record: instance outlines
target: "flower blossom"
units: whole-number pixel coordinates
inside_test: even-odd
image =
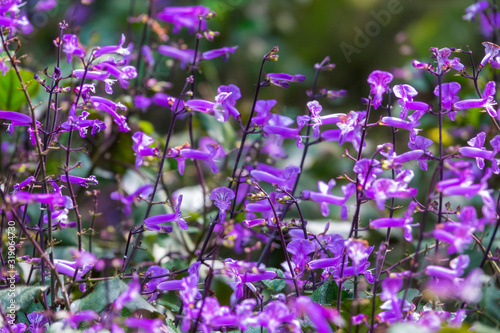
[[[271,124],[263,126],[263,130],[266,135],[275,135],[280,137],[284,139],[295,139],[297,148],[301,149],[303,148],[302,137],[300,134],[301,129],[307,124],[307,120],[308,116],[297,116],[297,122],[298,126],[295,130],[294,128],[289,128],[290,124],[288,121],[283,122],[285,123]]]
[[[278,86],[284,88],[288,88],[289,86],[289,82],[302,82],[307,78],[303,75],[299,74],[293,75],[282,73],[268,73],[265,75],[265,79],[261,84],[261,86],[265,86],[270,85]]]
[[[81,115],[74,119],[75,117],[71,120],[69,120],[61,124],[59,128],[61,132],[65,132],[70,130],[70,129],[74,130],[78,130],[81,137],[84,138],[86,137],[89,128],[91,128],[91,135],[95,136],[96,133],[103,130],[107,127],[104,122],[98,119],[87,119],[90,113],[84,110]]]
[[[202,6],[185,6],[183,7],[167,7],[163,9],[163,11],[157,14],[157,18],[170,23],[173,24],[173,32],[178,33],[182,27],[186,27],[189,29],[189,33],[194,33],[200,25],[201,31],[206,30],[206,20],[203,18],[210,14],[210,9],[206,7]]]
[[[496,91],[496,83],[493,81],[491,81],[486,84],[481,99],[470,99],[459,101],[455,103],[455,109],[460,110],[474,108],[481,108],[485,109],[489,116],[492,117],[497,118],[497,110],[495,110],[493,106],[498,105],[495,99]]]
[[[13,134],[16,126],[27,126],[30,137],[30,140],[33,145],[37,144],[34,133],[33,122],[32,118],[28,116],[18,112],[10,111],[0,111],[0,119],[5,119],[10,121],[7,128],[7,132],[10,136]],[[40,122],[36,121],[37,127],[41,126]]]
[[[66,54],[67,62],[68,63],[70,63],[73,55],[77,56],[78,58],[82,59],[85,57],[85,53],[84,49],[80,46],[77,36],[72,34],[64,34],[62,38],[63,44],[62,50]],[[56,41],[53,42],[56,43]]]
[[[283,170],[274,168],[261,163],[258,165],[256,170],[252,170],[250,174],[252,178],[258,181],[262,181],[277,185],[288,191],[292,190],[293,186],[298,175],[301,171],[299,167],[292,165],[288,166]]]
[[[42,333],[46,331],[48,327],[45,327],[45,324],[49,323],[49,321],[43,313],[34,311],[27,315],[28,321],[29,319],[30,324],[28,328],[33,333]]]
[[[96,185],[99,183],[94,175],[90,175],[90,176],[86,178],[70,175],[67,178],[65,174],[60,176],[60,178],[63,183],[67,183],[68,181],[71,183],[76,183],[81,186],[86,188],[90,185]]]
[[[141,186],[134,191],[130,194],[126,196],[122,193],[118,192],[112,192],[110,196],[114,200],[120,200],[124,206],[123,211],[125,215],[129,215],[131,212],[131,206],[134,201],[136,201],[136,198],[147,198],[153,191],[153,186],[149,184]]]
[[[183,196],[179,195],[177,204],[175,208],[175,213],[157,215],[152,217],[149,217],[144,220],[144,225],[146,229],[151,230],[170,233],[173,229],[172,225],[164,226],[160,226],[160,224],[169,223],[175,221],[179,226],[182,230],[188,230],[188,225],[182,217],[182,213],[180,209],[182,201]]]
[[[118,45],[110,45],[99,47],[93,52],[93,57],[97,58],[106,54],[113,53],[119,54],[124,56],[128,56],[130,54],[130,50],[126,48],[123,48],[123,44],[125,43],[125,36],[126,35],[122,34]]]
[[[377,70],[371,73],[368,78],[367,82],[371,85],[370,92],[373,97],[373,105],[374,109],[378,109],[382,102],[382,96],[389,88],[389,84],[393,79],[393,75],[388,72]]]
[[[230,208],[231,202],[235,197],[234,192],[230,189],[226,187],[220,187],[213,189],[210,195],[210,199],[214,201],[214,205],[219,208],[219,222],[225,222],[226,210]]]
[[[440,97],[440,94],[442,94],[441,101],[441,105],[442,111],[447,111],[448,117],[453,121],[455,120],[456,110],[460,110],[455,106],[459,103],[459,98],[457,95],[461,87],[459,83],[455,82],[450,82],[448,83],[444,83],[440,85],[436,86],[433,92],[435,96]]]
[[[398,102],[401,107],[401,111],[399,116],[401,119],[405,119],[407,115],[409,110],[414,110],[420,112],[424,112],[429,109],[429,105],[423,102],[413,101],[413,97],[415,97],[418,93],[415,88],[407,84],[396,85],[393,89],[394,95],[398,98]]]
[[[305,199],[309,199],[313,201],[319,202],[321,206],[321,212],[324,217],[329,216],[329,204],[341,206],[341,211],[340,215],[343,220],[347,220],[347,208],[346,203],[350,196],[355,193],[355,184],[351,183],[342,186],[341,189],[344,197],[337,196],[329,193],[336,184],[335,180],[331,179],[327,184],[322,181],[318,181],[318,186],[319,192],[309,191],[303,191],[302,194]]]
[[[485,55],[479,65],[480,67],[484,67],[487,63],[495,59],[495,57],[499,54],[500,50],[500,46],[490,42],[484,42],[482,43],[485,48]]]
[[[370,227],[376,229],[386,227],[400,227],[404,228],[404,238],[409,242],[413,242],[412,230],[412,226],[420,225],[417,223],[413,225],[413,220],[412,216],[417,205],[416,201],[412,201],[409,205],[407,210],[403,218],[381,218],[370,221]]]
[[[189,144],[185,145],[180,147],[170,148],[167,156],[176,159],[178,163],[178,170],[181,175],[183,175],[185,167],[185,159],[196,159],[204,161],[209,163],[211,167],[212,173],[218,173],[218,168],[215,159],[218,154],[219,149],[219,145],[215,144],[206,144],[207,151],[198,150],[189,148]]]
[[[155,147],[148,147],[155,142],[154,141],[153,138],[138,130],[132,137],[133,143],[132,148],[134,151],[134,155],[137,155],[135,162],[135,168],[138,169],[142,165],[144,161],[144,157],[149,156],[156,156],[158,153],[158,149]]]
[[[316,247],[311,241],[304,239],[296,239],[289,243],[286,248],[289,253],[294,256],[290,259],[294,265],[294,269],[296,273],[303,273],[306,268],[307,268],[307,264],[310,260],[309,254],[315,252]]]
[[[399,198],[401,199],[410,198],[416,195],[418,190],[415,188],[409,188],[408,184],[414,176],[412,169],[406,169],[397,173],[396,179],[382,178],[374,181],[365,192],[365,197],[376,200],[377,207],[382,211],[384,208],[385,201],[390,198]]]
[[[141,285],[139,280],[139,276],[136,274],[134,274],[132,280],[128,285],[128,289],[126,291],[122,293],[114,300],[113,305],[116,310],[120,311],[124,307],[126,303],[133,301],[138,298],[140,297]]]
[[[127,123],[127,119],[125,115],[120,115],[117,113],[117,109],[123,110],[127,110],[126,106],[119,102],[117,103],[111,101],[105,98],[98,96],[91,96],[90,99],[93,108],[97,110],[104,111],[108,113],[112,116],[114,121],[119,127],[119,131],[126,132],[131,131]]]

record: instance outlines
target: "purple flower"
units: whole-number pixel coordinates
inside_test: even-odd
[[[189,29],[189,33],[194,33],[200,25],[201,31],[206,30],[206,22],[204,18],[210,13],[210,9],[206,7],[202,6],[186,6],[184,7],[167,7],[163,9],[163,11],[157,14],[157,18],[170,23],[173,24],[173,32],[178,33],[182,27],[186,27]]]
[[[233,191],[226,187],[220,187],[213,189],[210,195],[210,199],[214,201],[215,206],[219,208],[219,222],[225,222],[226,210],[230,208],[231,202],[235,197],[235,195]]]
[[[292,261],[295,265],[294,270],[297,272],[303,272],[306,268],[307,264],[311,259],[307,256],[311,253],[315,252],[316,247],[311,241],[303,239],[294,240],[287,245],[287,251],[293,255]]]
[[[398,173],[395,180],[386,178],[376,179],[365,192],[365,197],[375,200],[379,209],[383,211],[385,202],[388,198],[399,198],[401,199],[410,198],[416,195],[418,190],[415,188],[409,188],[408,184],[414,176],[413,170],[406,169]]]
[[[182,213],[180,209],[182,201],[183,196],[179,194],[177,205],[174,213],[168,214],[157,215],[152,217],[146,218],[144,221],[145,228],[149,230],[153,230],[161,232],[168,232],[166,233],[172,232],[173,229],[172,226],[160,226],[160,224],[166,223],[170,223],[174,221],[178,223],[179,227],[183,230],[188,230],[188,225],[182,217]]]
[[[277,275],[277,272],[267,271],[262,267],[257,267],[255,263],[243,261],[237,261],[229,258],[224,261],[225,268],[224,272],[227,276],[235,279],[235,281],[229,283],[230,285],[235,291],[234,297],[238,299],[242,297],[244,291],[243,287],[246,285],[248,287],[252,290],[257,290],[252,283],[258,281],[274,279]]]
[[[382,163],[382,169],[392,169],[401,170],[403,163],[414,160],[420,158],[424,154],[424,150],[414,150],[397,155],[391,148],[391,153],[383,154],[386,158]]]
[[[80,280],[85,275],[92,269],[97,261],[95,257],[91,255],[92,256],[87,256],[82,260],[71,261],[59,259],[54,259],[54,264],[56,271],[62,274],[72,277],[76,275],[76,280]],[[85,283],[81,283],[79,285],[80,291],[84,292],[86,288]]]
[[[47,327],[44,325],[50,322],[48,320],[43,313],[34,311],[27,315],[27,317],[30,323],[29,328],[29,330],[33,333],[42,333],[46,331]]]
[[[79,44],[78,39],[76,35],[68,34],[66,34],[62,36],[63,46],[62,50],[66,53],[67,61],[67,63],[70,63],[73,55],[75,55],[81,59],[85,58],[85,52],[81,46]]]
[[[33,28],[25,15],[20,15],[21,12],[20,7],[22,2],[17,0],[8,0],[0,2],[0,26],[3,26],[5,28],[9,28],[9,34],[12,35],[16,33],[18,29],[19,30],[26,34],[30,34],[33,30]]]
[[[57,4],[57,0],[41,0],[37,2],[35,6],[35,11],[47,11],[53,9]]]
[[[340,130],[338,138],[339,145],[341,145],[346,141],[352,142],[355,147],[360,144],[356,144],[359,134],[360,136],[361,128],[364,124],[366,120],[366,112],[362,111],[358,112],[354,111],[350,111],[347,115],[338,117],[342,120],[340,122],[336,122],[336,125]],[[326,134],[331,131],[326,131],[321,135],[324,139]]]
[[[485,48],[485,55],[479,65],[480,67],[484,67],[486,64],[492,60],[499,54],[500,50],[500,46],[490,42],[484,42],[482,43]]]
[[[192,63],[194,59],[195,51],[191,49],[179,49],[175,47],[166,45],[160,45],[158,48],[158,52],[163,55],[174,58],[180,60],[180,65],[181,69],[185,69],[187,65],[187,64]],[[196,60],[196,64],[197,63],[199,59],[199,55],[198,54],[198,59]]]
[[[459,101],[455,103],[455,109],[460,110],[472,108],[485,108],[490,117],[497,117],[497,111],[492,107],[498,104],[495,99],[496,91],[496,83],[493,81],[491,81],[486,84],[481,99],[470,99]]]
[[[25,323],[11,324],[8,323],[2,327],[0,327],[0,333],[21,333],[25,332],[28,328],[28,327]],[[5,326],[8,325],[10,326]],[[10,332],[9,330],[10,327]]]
[[[28,116],[18,112],[8,111],[0,111],[0,119],[4,119],[12,121],[8,125],[7,131],[9,135],[12,135],[15,129],[15,126],[27,126],[31,127],[33,122],[32,123],[32,118]]]
[[[236,119],[240,119],[240,113],[235,107],[237,99],[241,98],[241,94],[240,89],[235,85],[231,84],[226,86],[225,85],[219,86],[217,91],[218,95],[214,98],[216,103],[213,108],[214,113],[218,121],[226,121],[229,115]]]
[[[481,13],[489,7],[489,1],[485,0],[483,1],[479,1],[469,6],[465,9],[466,14],[463,17],[464,20],[470,21],[475,19],[475,15]]]
[[[65,132],[70,130],[71,128],[74,130],[78,130],[81,137],[85,138],[87,134],[88,128],[91,128],[91,135],[94,136],[98,132],[103,131],[106,127],[104,122],[98,119],[86,119],[91,114],[87,111],[83,111],[81,115],[74,119],[74,117],[70,118],[71,119],[61,124],[59,128],[61,132]]]
[[[288,88],[289,86],[289,82],[302,82],[307,78],[303,75],[299,74],[293,75],[282,73],[269,73],[265,75],[265,81],[260,85],[262,86],[266,86],[270,84],[284,88]]]
[[[25,187],[30,185],[37,180],[35,178],[34,176],[30,176],[23,181],[14,185],[13,187],[15,191],[18,191]]]
[[[399,116],[401,119],[405,119],[407,115],[409,110],[413,110],[421,112],[425,112],[429,109],[429,105],[423,102],[413,101],[413,97],[414,97],[418,94],[416,90],[412,86],[405,84],[397,85],[393,88],[394,95],[398,98],[398,102],[402,108]]]
[[[110,196],[112,200],[119,200],[123,203],[124,207],[123,211],[125,215],[129,215],[131,212],[131,206],[137,197],[138,198],[143,199],[148,197],[153,191],[153,186],[148,184],[141,186],[136,190],[132,193],[126,196],[122,193],[118,192],[112,192]]]
[[[352,170],[357,174],[357,178],[360,184],[364,187],[368,187],[373,181],[377,179],[377,175],[383,173],[383,169],[381,168],[381,164],[378,160],[374,159],[369,159],[363,158],[356,162]]]
[[[344,320],[336,309],[326,308],[321,305],[314,302],[309,297],[305,296],[299,296],[295,301],[294,305],[296,312],[300,315],[306,314],[315,327],[315,331],[319,333],[328,333],[332,331],[327,321],[333,322],[336,326],[340,327],[344,325]]]
[[[182,147],[170,148],[168,152],[168,157],[175,158],[178,162],[178,170],[181,175],[183,175],[185,167],[185,159],[196,159],[204,161],[209,163],[211,167],[211,171],[214,173],[218,173],[218,167],[216,163],[215,158],[218,154],[219,149],[219,145],[207,144],[206,147],[208,151],[204,151]],[[189,145],[186,146],[189,147]]]
[[[137,78],[137,69],[133,66],[122,66],[123,61],[117,62],[111,57],[106,60],[94,65],[93,68],[99,70],[104,71],[116,77],[120,84],[122,88],[126,89],[129,84],[129,79]],[[117,80],[105,79],[105,91],[109,94],[113,94],[112,85]]]
[[[125,56],[129,56],[130,52],[127,48],[123,48],[123,44],[125,43],[125,36],[126,35],[122,34],[118,45],[111,45],[99,47],[93,52],[93,57],[97,58],[106,54],[112,53],[116,53]]]
[[[169,109],[175,112],[178,112],[184,109],[184,101],[175,98],[162,93],[156,93],[151,99],[152,102],[162,107],[168,108]]]
[[[131,131],[127,123],[127,118],[123,115],[119,115],[116,109],[127,110],[126,106],[125,106],[119,102],[117,103],[111,101],[105,98],[98,96],[91,96],[90,101],[94,109],[104,111],[110,114],[114,118],[114,122],[119,125],[119,131],[126,132]]]
[[[134,155],[136,155],[135,167],[137,169],[143,164],[145,156],[156,156],[158,152],[158,149],[154,147],[147,147],[154,143],[153,138],[138,130],[132,137],[133,143],[132,148],[134,151]]]
[[[125,306],[125,304],[136,299],[140,297],[141,285],[139,280],[139,276],[135,273],[132,280],[128,285],[128,289],[117,297],[114,301],[113,304],[114,308],[119,311]]]
[[[102,81],[104,81],[109,78],[110,74],[105,72],[95,71],[90,71],[82,69],[76,69],[78,70],[73,70],[72,75],[78,78],[83,78],[85,75],[85,79],[94,79]]]
[[[462,156],[471,157],[475,157],[478,168],[482,170],[485,165],[484,159],[492,160],[496,152],[486,150],[483,146],[487,135],[483,132],[479,132],[477,136],[467,141],[467,142],[470,147],[463,147],[459,148],[459,151]]]
[[[313,138],[318,138],[320,134],[320,130],[319,126],[322,125],[322,116],[321,118],[320,114],[322,111],[322,107],[319,103],[319,102],[315,100],[307,103],[307,106],[310,112],[311,116],[309,117],[312,124],[311,123],[313,130]]]
[[[412,231],[412,226],[418,225],[418,223],[412,225],[413,221],[412,215],[414,211],[417,206],[417,202],[413,201],[409,204],[407,211],[405,213],[404,218],[381,218],[370,221],[370,227],[376,229],[384,227],[400,227],[404,228],[404,238],[409,242],[413,242]]]
[[[382,280],[382,292],[380,296],[381,300],[387,301],[380,307],[383,311],[377,315],[382,322],[386,322],[390,324],[395,322],[401,319],[403,314],[401,310],[406,311],[410,309],[410,303],[406,300],[402,307],[402,300],[397,298],[397,293],[401,288],[403,284],[402,278],[398,276],[390,276]]]
[[[450,255],[458,252],[462,253],[473,240],[472,236],[475,229],[471,225],[464,223],[450,222],[447,222],[436,225],[436,228],[433,232],[433,236],[438,240],[450,244],[450,245],[447,249],[447,253]],[[474,211],[475,214],[475,208]]]
[[[376,110],[382,104],[382,96],[389,88],[389,84],[393,79],[393,75],[388,72],[377,70],[371,73],[368,78],[367,82],[370,84],[371,88],[370,92],[373,97],[373,105]]]
[[[465,67],[464,65],[460,63],[460,59],[456,56],[453,60],[448,59],[452,52],[450,48],[445,48],[439,49],[435,47],[431,47],[430,50],[434,53],[432,57],[436,58],[436,62],[437,64],[436,68],[436,72],[439,76],[445,73],[451,68],[452,68],[458,71],[462,71]]]
[[[66,203],[66,199],[59,193],[31,193],[23,191],[19,191],[14,194],[10,196],[10,201],[13,205],[17,203],[22,205],[26,204],[33,203],[47,204],[51,210],[56,206],[64,206]]]
[[[74,313],[69,313],[67,318],[65,318],[65,322],[69,324],[71,328],[78,328],[81,322],[84,321],[91,321],[98,320],[99,316],[92,310],[86,310],[73,314]]]
[[[417,121],[408,121],[395,117],[382,117],[379,122],[378,124],[384,126],[388,126],[405,129],[409,131],[410,131],[410,142],[414,141],[420,129],[415,128],[421,124]]]
[[[154,319],[129,317],[124,320],[124,325],[125,323],[126,327],[143,329],[144,330],[148,332],[154,332],[152,333],[161,332],[161,328],[163,325],[162,319],[158,318]]]
[[[427,138],[421,136],[417,136],[412,140],[414,141],[409,140],[408,147],[412,150],[420,150],[424,151],[424,155],[418,158],[418,163],[420,168],[425,171],[427,170],[427,160],[428,156],[432,156],[432,152],[427,149],[432,145],[433,141]]]
[[[373,249],[372,245],[371,248],[366,240],[350,238],[345,242],[346,252],[348,256],[352,261],[353,269],[353,274],[356,275],[365,271],[366,263],[367,265],[367,260],[369,256]]]
[[[278,169],[274,169],[264,164],[259,164],[257,170],[252,170],[250,173],[251,177],[258,181],[262,181],[277,185],[288,191],[290,191],[293,187],[293,185],[297,176],[300,172],[300,168],[296,166],[292,165],[288,166],[283,170]]]
[[[66,175],[61,175],[61,177],[60,178],[62,182],[67,183],[69,178],[69,183],[76,183],[81,186],[86,188],[90,185],[97,185],[98,183],[96,177],[92,175],[87,178],[86,178],[70,175],[67,179]]]
[[[336,184],[335,180],[331,179],[328,184],[327,184],[322,181],[318,181],[318,186],[319,192],[307,191],[303,191],[302,194],[305,199],[309,199],[321,203],[321,212],[324,217],[329,216],[329,209],[328,205],[331,204],[341,206],[341,218],[345,220],[347,219],[347,208],[346,203],[350,196],[355,193],[355,184],[351,183],[342,186],[341,189],[344,197],[333,195],[329,193],[333,188]]]
[[[273,333],[278,332],[278,328],[286,322],[292,330],[294,326],[298,329],[300,326],[294,315],[288,308],[285,304],[279,301],[271,301],[264,309],[264,310],[257,315],[254,320],[252,320],[253,325],[259,325],[264,327],[268,329],[269,333]]]
[[[147,281],[144,285],[146,291],[151,292],[155,291],[156,290],[158,285],[166,280],[168,280],[169,276],[168,277],[169,270],[160,266],[154,265],[155,266],[150,266],[146,272],[146,276],[148,279]]]
[[[151,100],[151,99],[143,95],[137,95],[134,100],[134,104],[136,108],[140,109],[142,112],[146,112],[147,109],[150,105],[152,101]]]
[[[258,114],[252,118],[252,125],[255,126],[262,126],[267,125],[269,121],[273,118],[273,114],[270,112],[273,107],[277,104],[277,100],[258,100],[255,107],[255,112]],[[290,119],[291,121],[289,125],[293,124],[293,120]]]
[[[426,266],[425,269],[426,274],[430,276],[436,277],[440,279],[445,279],[452,280],[461,276],[464,274],[464,270],[468,267],[470,263],[470,259],[468,255],[460,255],[450,261],[450,269],[439,266],[431,265]]]
[[[10,69],[9,68],[7,65],[5,60],[4,59],[0,59],[0,71],[3,76],[5,76],[6,72]]]
[[[300,132],[303,126],[307,125],[307,120],[300,116],[297,119],[298,129],[289,128],[290,124],[286,121],[285,124],[278,124],[274,125],[272,124],[263,126],[263,130],[266,135],[277,135],[283,138],[296,139],[296,145],[299,149],[303,148],[302,137],[300,136]]]
[[[239,47],[238,46],[235,46],[231,47],[225,47],[204,52],[203,51],[202,58],[202,59],[207,60],[223,56],[225,62],[226,61],[227,61],[229,57],[229,54],[234,54],[235,50]]]

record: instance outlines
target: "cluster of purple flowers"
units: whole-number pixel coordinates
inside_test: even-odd
[[[261,89],[284,89],[305,83],[306,75],[263,71],[278,59],[278,46],[263,56],[251,110],[241,89],[235,84],[222,85],[198,98],[196,73],[202,72],[203,62],[237,53],[237,46],[200,51],[220,33],[209,30],[208,20],[216,14],[202,5],[164,8],[144,17],[145,28],[160,31],[165,23],[176,34],[185,29],[197,41],[192,49],[181,39],[161,38],[161,45],[135,45],[123,34],[117,44],[86,47],[64,21],[54,42],[59,58],[52,74],[34,75],[35,80],[49,96],[46,113],[40,118],[20,74],[21,90],[27,95],[27,109],[0,111],[11,139],[17,127],[26,127],[29,136],[19,164],[9,164],[9,175],[0,185],[2,230],[8,229],[8,259],[1,255],[0,287],[11,288],[12,278],[37,299],[12,321],[2,309],[0,333],[76,330],[85,326],[85,332],[125,332],[127,328],[142,332],[184,331],[242,331],[261,328],[271,332],[328,332],[364,326],[372,333],[400,323],[414,324],[433,333],[444,327],[459,328],[486,296],[482,288],[493,279],[484,268],[487,261],[498,275],[498,252],[492,249],[500,222],[500,205],[491,180],[500,173],[500,132],[495,80],[483,82],[478,79],[481,72],[500,68],[500,46],[484,41],[485,54],[477,67],[472,63],[472,74],[457,55],[471,52],[453,48],[430,48],[432,61],[412,60],[413,69],[429,73],[438,83],[430,88],[438,104],[425,100],[415,87],[405,83],[393,84],[394,74],[377,69],[368,76],[363,110],[335,112],[321,98],[338,99],[347,93],[317,87],[318,74],[335,68],[328,57],[314,66],[316,74],[303,115],[283,116],[277,99],[258,99]],[[318,182],[302,182],[311,145],[332,145],[332,141],[343,147],[352,172]],[[1,48],[8,58],[0,57],[0,72],[19,71],[16,53],[5,39],[32,29],[19,0],[0,1]],[[458,123],[463,114],[479,108],[493,125],[444,150],[444,129]],[[175,59],[167,61],[168,66],[187,71],[185,86],[176,98],[168,94],[169,82],[159,82],[152,74],[162,56]],[[484,35],[492,35],[500,26],[497,11],[488,1],[479,1],[466,9],[466,21],[479,17]],[[128,171],[119,177],[97,166],[100,158],[113,161],[109,148],[126,141],[129,160],[120,161]],[[137,119],[154,108],[171,111],[166,139],[155,131],[158,124],[145,125]],[[96,227],[102,197],[111,198],[113,206],[121,209],[119,226]],[[231,137],[194,137],[197,121],[203,123],[208,134],[216,128],[237,128],[242,137],[239,143]],[[472,81],[479,98],[470,97],[459,82],[443,82],[451,73]],[[329,219],[319,233],[314,231],[314,221],[304,214],[309,200],[309,207],[321,207],[315,217]],[[374,144],[366,139],[372,131],[391,131],[393,141]],[[104,137],[91,161],[83,158],[82,146]],[[371,236],[386,231],[385,242],[371,245],[363,232],[371,229]],[[336,217],[352,221],[348,233],[338,233]],[[75,234],[77,250],[68,250],[68,240],[60,247],[57,240]],[[94,187],[118,180],[116,191],[101,193]],[[104,245],[110,234],[115,234],[123,248],[113,249]],[[63,75],[59,63],[62,51],[73,69]],[[419,184],[430,167],[434,169],[426,193]],[[50,164],[60,149],[65,152],[59,171]],[[425,126],[435,118],[439,138],[431,137]],[[18,243],[13,241],[11,220],[23,230]],[[38,1],[36,10],[51,10],[57,1]],[[93,199],[93,210],[84,213],[83,193]],[[386,256],[395,247],[411,250],[406,256]],[[483,249],[481,263],[473,261],[475,243]],[[295,148],[302,157],[292,163],[286,159]],[[178,122],[186,122],[189,134],[178,133]],[[214,282],[223,286],[224,297],[212,290]],[[20,262],[29,273],[13,273]],[[28,254],[21,246],[29,241],[34,250]],[[402,236],[391,234],[391,229],[402,230]],[[84,165],[87,175],[74,170]],[[400,146],[401,137],[408,141],[405,147]],[[180,186],[197,182],[200,187]],[[147,249],[142,258],[136,253]],[[370,311],[361,311],[369,303]]]

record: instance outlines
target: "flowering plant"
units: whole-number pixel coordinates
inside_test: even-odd
[[[498,300],[500,199],[497,177],[500,172],[500,115],[496,106],[497,70],[500,66],[500,46],[495,44],[500,22],[494,3],[479,1],[466,8],[464,20],[479,19],[485,36],[483,60],[476,64],[471,49],[429,47],[430,52],[411,62],[414,76],[429,80],[427,92],[411,80],[402,80],[395,69],[374,69],[363,80],[365,95],[354,111],[340,105],[348,91],[319,88],[320,78],[336,67],[328,56],[312,66],[313,78],[290,69],[278,73],[279,46],[262,52],[252,95],[237,82],[212,83],[214,63],[231,61],[241,50],[239,46],[212,47],[220,32],[209,30],[218,14],[206,6],[165,6],[149,0],[146,13],[136,14],[135,1],[131,1],[127,33],[121,33],[110,43],[84,35],[71,21],[62,20],[53,39],[55,63],[35,73],[29,71],[20,40],[34,31],[28,10],[22,0],[0,0],[0,83],[16,93],[0,91],[0,118],[4,121],[0,152],[0,249],[0,332],[221,332],[383,332],[403,332],[415,326],[426,332],[500,329]],[[322,147],[336,151],[333,164],[343,165],[340,174],[333,165],[325,176],[315,173],[313,159]],[[303,103],[295,106],[297,111],[284,114],[282,101],[267,98],[303,88]],[[35,5],[37,11],[50,11],[60,3],[44,0]],[[482,125],[466,129],[462,124],[473,113]],[[451,140],[445,136],[451,133],[466,133]],[[140,39],[133,29],[142,27]]]

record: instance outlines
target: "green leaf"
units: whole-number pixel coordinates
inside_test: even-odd
[[[15,304],[16,310],[17,311],[27,312],[30,307],[35,301],[37,299],[41,298],[42,292],[48,288],[48,286],[16,286],[15,291],[15,297],[14,292],[9,289],[5,289],[0,291],[0,299],[2,306],[3,312],[8,313],[7,307],[11,304]]]
[[[282,290],[286,287],[286,280],[282,279],[273,279],[271,280],[263,280],[262,282],[274,292],[278,292]],[[277,274],[280,278],[284,278],[284,275],[282,270],[274,268],[268,268],[267,271],[272,271],[277,273]]]
[[[338,294],[338,288],[335,282],[327,281],[326,282],[322,284],[319,288],[315,290],[311,296],[311,300],[312,300],[317,303],[324,305],[330,305],[335,301],[337,300]]]
[[[15,111],[19,111],[20,109],[27,101],[24,93],[20,90],[21,86],[18,78],[14,70],[10,69],[5,76],[0,76],[0,91],[2,92],[0,100],[0,110]],[[34,73],[28,70],[20,69],[20,74],[24,82],[28,86],[27,91],[32,99],[39,91],[39,84],[34,79]]]
[[[491,327],[481,323],[477,321],[473,323],[474,332],[481,333],[498,333],[498,329]],[[470,330],[469,331],[470,333]]]
[[[260,326],[251,326],[244,332],[249,333],[261,333],[261,329]],[[265,333],[269,332],[268,331],[267,328],[264,328],[263,331]]]
[[[414,288],[409,288],[405,300],[409,301],[407,302],[412,302],[414,298],[415,298],[421,295],[420,291],[419,290]],[[401,290],[401,291],[397,293],[397,297],[400,299],[402,299],[404,295],[405,290]]]
[[[110,280],[98,283],[94,291],[93,291],[84,298],[74,301],[71,305],[71,311],[75,312],[87,310],[93,310],[98,313],[104,310],[107,305],[113,302],[124,292],[128,289],[128,285],[117,277]],[[135,300],[125,303],[125,307],[128,311],[133,312],[140,309],[144,309],[151,312],[156,312],[156,309],[139,295]]]
[[[167,308],[171,311],[174,312],[178,312],[180,308],[179,305],[176,304],[164,299],[160,299],[156,301],[157,303]]]

